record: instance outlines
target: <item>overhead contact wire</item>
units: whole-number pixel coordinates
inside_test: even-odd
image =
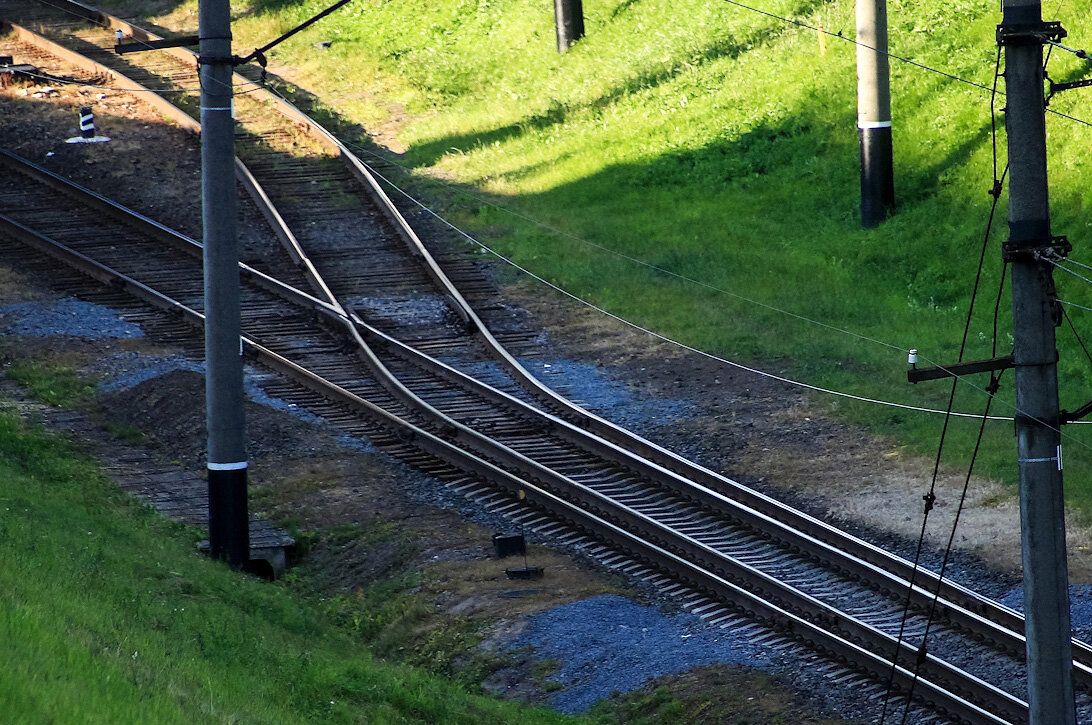
[[[403,196],[463,238],[505,263],[540,283],[577,302],[624,325],[662,341],[707,358],[756,375],[812,391],[862,402],[924,413],[941,414],[944,410],[909,405],[867,397],[814,385],[775,374],[730,360],[678,341],[624,318],[580,297],[530,270],[478,240],[452,223],[405,191],[373,167],[368,166],[369,171]],[[952,417],[979,419],[980,415],[972,413],[951,412]],[[1012,421],[1012,417],[992,416],[989,420],[1000,421]]]
[[[880,722],[885,722],[893,690],[899,655],[905,637],[907,624],[930,515],[937,498],[936,489],[941,461],[960,377],[953,376],[949,396],[936,453],[928,492],[922,497],[924,504],[923,516],[906,595],[903,605],[896,645],[892,658],[881,715]],[[980,254],[958,354],[957,362],[963,361],[983,272],[986,254],[1005,176],[1008,170],[1007,164],[1000,179],[996,173],[996,140],[994,140],[994,174],[990,192],[993,199],[988,216],[980,249]],[[927,651],[925,634],[916,660],[903,717],[903,722],[909,710],[921,663]],[[986,417],[994,396],[996,378],[991,377],[991,384],[987,389],[988,395],[986,411],[980,424],[979,441],[984,429]],[[1000,68],[1000,50],[996,60],[993,89],[995,94]],[[996,135],[996,126],[992,122],[994,99],[991,93],[991,127]],[[972,474],[968,470],[967,482]],[[926,636],[930,626],[926,624]]]

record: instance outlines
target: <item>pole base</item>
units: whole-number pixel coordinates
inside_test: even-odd
[[[111,141],[111,138],[103,136],[95,136],[88,138],[86,138],[82,137],[74,137],[66,140],[66,144],[86,144],[103,143]]]
[[[210,554],[212,558],[225,561],[234,569],[247,570],[249,563],[249,524],[247,494],[247,469],[244,462],[241,467],[227,470],[208,468],[209,538]]]

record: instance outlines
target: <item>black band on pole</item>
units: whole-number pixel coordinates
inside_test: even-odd
[[[861,206],[861,223],[866,229],[878,226],[887,216],[894,204],[892,128],[888,125],[884,127],[860,128]]]
[[[247,469],[243,463],[243,467],[224,470],[210,467],[208,471],[210,552],[213,559],[225,561],[234,569],[246,570],[249,560],[249,525],[247,507]]]

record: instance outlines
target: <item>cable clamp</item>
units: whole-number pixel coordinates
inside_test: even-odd
[[[229,64],[233,66],[233,67],[242,64],[243,59],[235,55],[231,55],[229,56],[198,56],[197,61],[199,65],[206,65]]]
[[[1018,464],[1044,463],[1054,463],[1059,471],[1063,470],[1061,455],[1061,448],[1059,444],[1057,448],[1057,455],[1052,457],[1032,458],[1018,458]]]
[[[996,39],[999,46],[1009,46],[1041,44],[1052,41],[1056,42],[1066,37],[1067,33],[1059,21],[1041,21],[1036,23],[1018,24],[998,24],[996,31]]]
[[[254,58],[260,66],[260,83],[265,84],[267,81],[267,58],[261,50],[256,50],[254,53]]]
[[[1057,83],[1048,77],[1046,79],[1049,85],[1049,91],[1046,99],[1048,102],[1058,93],[1069,90],[1092,86],[1092,79],[1085,79],[1069,82]]]
[[[1092,413],[1092,400],[1072,411],[1062,410],[1060,413],[1060,422],[1063,424],[1067,424],[1082,419],[1090,413]]]
[[[1055,431],[1059,430],[1064,421],[1062,415],[1053,416],[1046,418],[1042,418],[1019,413],[1014,416],[1014,422],[1017,428],[1023,426],[1040,428],[1046,430]]]
[[[1042,244],[1040,240],[1007,241],[1002,244],[1002,259],[1006,262],[1013,262],[1017,261],[1026,262],[1038,261],[1043,257],[1066,257],[1072,250],[1072,245],[1066,235],[1052,236],[1046,244]]]
[[[935,504],[937,498],[934,492],[931,491],[921,497],[925,503],[924,509],[924,513],[927,514],[932,510]]]

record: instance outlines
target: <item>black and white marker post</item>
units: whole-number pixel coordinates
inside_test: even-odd
[[[93,143],[105,143],[111,140],[109,137],[99,136],[96,131],[94,114],[91,106],[83,106],[79,109],[80,121],[80,136],[73,137],[66,140],[66,143],[72,144]]]
[[[861,219],[862,227],[873,228],[879,225],[894,208],[892,129],[887,28],[886,0],[856,0],[857,75],[858,81],[858,124],[860,143]]]
[[[234,162],[233,64],[229,0],[200,0],[199,13],[202,144],[202,191],[205,301],[206,403],[207,407],[210,552],[214,559],[226,560],[233,569],[246,569],[249,561],[249,544],[243,379]]]

